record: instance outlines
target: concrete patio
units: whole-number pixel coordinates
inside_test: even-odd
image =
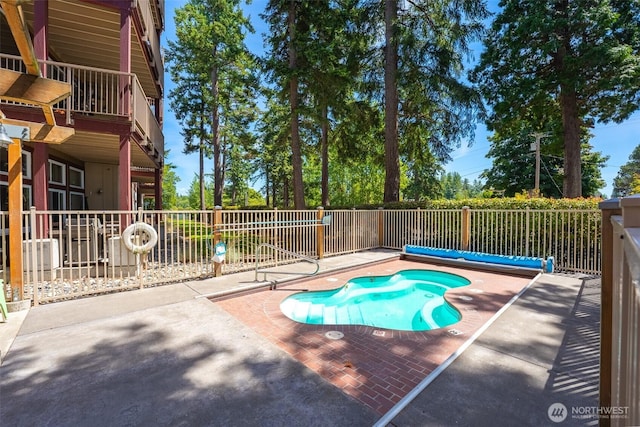
[[[124,425],[185,426],[369,426],[381,421],[379,416],[210,301],[202,295],[255,287],[253,271],[215,278],[44,305],[10,315],[8,323],[0,323],[0,419],[3,425],[20,426],[120,426]],[[596,425],[598,420],[572,417],[571,409],[598,406],[599,281],[545,273],[509,307],[433,381],[383,423],[396,426],[459,425],[558,425],[547,415],[550,404],[563,403],[569,412],[561,425]],[[372,251],[324,259],[320,263],[322,272],[398,257],[396,252]],[[269,279],[288,280],[285,276],[269,275]],[[306,272],[308,265],[298,266]]]

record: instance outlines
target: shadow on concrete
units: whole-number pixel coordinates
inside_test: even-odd
[[[598,425],[598,421],[590,410],[598,405],[599,389],[600,316],[600,279],[584,279],[570,316],[565,319],[566,331],[546,384],[545,389],[552,394],[558,396],[559,401],[575,402],[575,407],[568,407],[568,411],[579,420],[583,420],[585,425]]]
[[[585,280],[567,288],[542,281],[529,290],[441,375],[437,378],[406,408],[391,422],[391,426],[436,425],[466,425],[489,426],[497,425],[542,426],[561,425],[565,426],[598,425],[597,420],[592,417],[584,417],[584,408],[598,406],[599,347],[599,280]],[[566,418],[558,425],[548,414],[551,404],[563,404]],[[574,299],[563,308],[559,301],[571,299],[571,293]]]
[[[177,318],[175,313],[165,316],[161,309],[148,311],[143,315],[129,322],[121,317],[74,327],[67,327],[19,338],[1,368],[0,417],[3,425],[20,426],[148,426],[199,426],[368,425],[376,419],[374,415],[327,384],[305,367],[275,349],[267,349],[251,331],[236,328],[234,335],[224,333],[235,321],[219,313],[204,328],[194,327],[192,322],[214,308],[190,301],[194,309],[187,320]]]

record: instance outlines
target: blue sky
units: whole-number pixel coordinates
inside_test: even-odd
[[[593,136],[590,142],[595,150],[611,157],[601,172],[607,186],[599,191],[609,197],[612,192],[612,183],[621,166],[627,162],[632,151],[640,142],[640,112],[637,112],[621,124],[597,124],[592,130]],[[165,100],[164,124],[165,148],[172,150],[167,161],[176,166],[176,171],[181,180],[177,184],[178,194],[187,194],[190,184],[198,170],[198,155],[186,155],[182,153],[183,140],[180,134],[180,126],[169,106],[169,101]],[[453,160],[444,166],[447,172],[459,172],[462,177],[473,181],[486,169],[490,168],[491,160],[485,157],[489,149],[488,134],[483,124],[479,124],[474,140],[465,142],[452,153]],[[245,7],[245,13],[250,16],[256,33],[248,36],[246,41],[248,48],[256,54],[264,51],[262,35],[267,29],[266,25],[260,20],[259,15],[264,10],[267,0],[253,0],[251,5]],[[174,10],[184,5],[185,0],[166,0],[165,31],[163,35],[163,46],[169,40],[175,40]],[[165,97],[173,87],[168,74],[165,79]],[[213,160],[205,160],[205,171],[213,170]],[[497,1],[489,0],[489,8],[495,12]]]

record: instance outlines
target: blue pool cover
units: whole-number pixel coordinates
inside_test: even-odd
[[[546,260],[542,258],[519,256],[513,256],[499,255],[476,252],[448,249],[443,249],[423,246],[405,245],[404,250],[406,254],[424,255],[434,257],[453,259],[462,259],[468,261],[483,263],[503,265],[542,270],[549,273],[553,272],[553,257],[550,257]]]

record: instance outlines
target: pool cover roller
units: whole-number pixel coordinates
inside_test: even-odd
[[[405,245],[404,250],[405,254],[423,255],[427,256],[454,259],[462,259],[468,261],[503,265],[542,270],[547,273],[552,273],[554,266],[554,258],[550,257],[546,259],[533,257],[498,255],[476,252],[448,249],[442,249],[430,247],[410,245]]]

